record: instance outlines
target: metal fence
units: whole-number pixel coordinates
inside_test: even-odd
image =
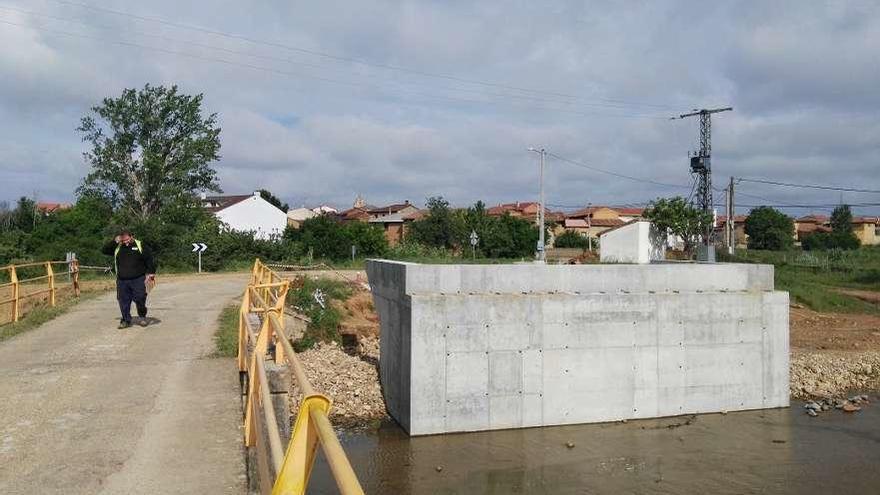
[[[239,316],[238,366],[240,371],[247,374],[247,381],[244,432],[245,444],[256,451],[257,467],[261,492],[275,494],[305,494],[319,444],[320,444],[341,494],[362,494],[363,490],[333,429],[328,417],[332,403],[331,399],[315,391],[312,387],[285,331],[283,310],[290,283],[257,259],[254,264],[250,281],[243,295]],[[276,411],[271,399],[266,367],[270,347],[274,349],[275,364],[287,364],[292,377],[303,396],[288,445],[284,448],[276,418]]]
[[[68,275],[69,283],[75,296],[79,296],[80,292],[79,279],[79,266],[76,259],[71,259],[67,261],[54,261],[36,262],[11,265],[0,268],[0,273],[4,274],[8,282],[0,284],[0,307],[7,307],[11,309],[8,321],[0,321],[0,324],[19,321],[23,314],[22,303],[32,298],[39,296],[47,295],[47,299],[50,306],[55,307],[57,292],[62,284],[56,283],[56,277],[60,275]],[[59,271],[52,266],[64,265],[67,267]]]

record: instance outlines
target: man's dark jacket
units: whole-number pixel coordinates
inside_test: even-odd
[[[145,243],[141,243],[141,248],[142,252],[137,249],[137,244],[133,240],[129,245],[119,244],[120,249],[115,261],[118,278],[124,280],[134,279],[149,274],[155,273],[156,269],[155,261],[149,248]],[[114,256],[117,246],[116,240],[111,240],[103,246],[102,251],[104,255]]]

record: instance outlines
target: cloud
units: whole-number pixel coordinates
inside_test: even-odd
[[[223,158],[216,164],[223,189],[233,194],[266,187],[292,204],[331,203],[346,207],[358,193],[377,204],[442,194],[456,204],[536,199],[538,187],[537,156],[524,150],[536,145],[588,166],[581,167],[550,158],[545,176],[549,204],[640,203],[658,196],[690,192],[687,152],[697,146],[696,120],[668,120],[669,116],[702,106],[733,105],[735,110],[714,117],[713,138],[715,184],[733,175],[878,188],[880,54],[880,8],[870,3],[737,2],[733,4],[700,2],[631,4],[440,2],[324,2],[293,6],[285,2],[204,2],[94,3],[101,8],[124,10],[141,17],[168,19],[161,23],[44,0],[14,3],[0,9],[0,43],[11,48],[0,52],[0,176],[2,200],[35,191],[43,199],[68,200],[88,168],[80,156],[85,147],[74,130],[89,107],[127,87],[177,83],[185,93],[205,93],[204,111],[219,113]],[[780,202],[836,203],[840,196],[826,191],[796,190],[742,183],[739,190]],[[595,168],[683,187],[674,189],[604,174]],[[848,202],[877,202],[876,196],[848,195]]]

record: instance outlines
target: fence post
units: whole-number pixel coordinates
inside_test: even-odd
[[[12,285],[12,293],[13,297],[12,306],[12,322],[18,322],[20,315],[20,308],[19,304],[20,298],[20,284],[17,275],[16,271],[15,266],[10,266],[10,278]]]
[[[56,290],[55,287],[54,272],[51,265],[51,262],[46,262],[45,264],[46,272],[48,279],[49,296],[50,306],[53,307],[56,305],[56,299],[55,294]]]
[[[74,256],[70,264],[70,268],[72,276],[72,283],[74,291],[74,295],[79,298],[80,294],[79,271],[78,260]]]

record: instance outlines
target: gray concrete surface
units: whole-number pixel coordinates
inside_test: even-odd
[[[245,493],[246,483],[237,374],[233,360],[212,358],[214,330],[219,311],[243,290],[246,276],[228,275],[159,280],[160,284],[149,296],[150,315],[162,321],[151,327],[117,330],[118,310],[113,293],[76,305],[70,312],[34,330],[0,344],[0,482],[0,494],[144,494]]]
[[[430,265],[370,260],[367,271],[381,325],[380,377],[389,413],[412,435],[594,422],[788,406],[788,293],[773,291],[773,266],[762,265],[710,264],[604,265],[557,266],[545,265]]]

